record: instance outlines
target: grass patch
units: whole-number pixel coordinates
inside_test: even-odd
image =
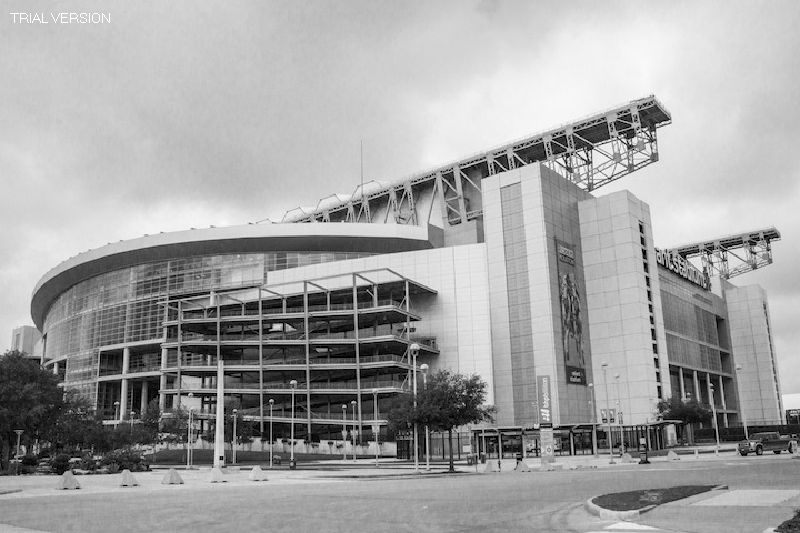
[[[776,527],[775,530],[780,533],[800,533],[800,509],[795,511],[795,516]]]
[[[712,490],[717,485],[691,485],[673,487],[662,489],[650,489],[602,495],[594,498],[592,502],[605,509],[619,511],[640,510],[649,506],[667,503]]]

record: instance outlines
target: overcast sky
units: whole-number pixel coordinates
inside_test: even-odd
[[[394,179],[653,93],[673,115],[673,124],[659,131],[660,161],[599,191],[626,188],[651,205],[656,245],[662,247],[775,225],[784,237],[774,245],[775,264],[733,280],[738,284],[760,283],[768,292],[784,393],[800,393],[798,309],[800,305],[800,234],[798,165],[800,2],[512,2],[488,0],[445,2],[316,1],[258,2],[136,1],[69,2],[0,0],[0,171],[3,203],[0,225],[0,349],[9,348],[12,327],[30,323],[29,298],[36,281],[55,264],[84,250],[149,233],[280,218],[285,211],[337,192],[350,193],[359,182],[359,141],[363,138],[365,179]],[[110,25],[14,24],[11,12],[97,11],[111,15]]]

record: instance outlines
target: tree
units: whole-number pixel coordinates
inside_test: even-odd
[[[96,414],[90,401],[73,391],[67,391],[64,395],[64,401],[53,426],[41,434],[43,438],[50,441],[55,449],[67,448],[71,449],[92,448],[97,451],[104,451],[109,449],[109,433],[104,426],[101,419]]]
[[[657,405],[658,414],[665,420],[680,420],[686,425],[691,435],[691,424],[700,423],[707,423],[711,421],[712,417],[712,411],[708,408],[698,403],[696,399],[692,399],[684,402],[680,398],[675,397],[667,399],[661,400]]]
[[[16,435],[13,431],[19,429],[23,431],[22,442],[30,442],[36,437],[52,428],[63,406],[62,391],[58,386],[58,377],[45,370],[35,361],[25,357],[19,351],[7,351],[0,358],[0,469],[7,469],[11,447],[16,445]]]
[[[466,376],[446,370],[441,370],[431,376],[426,387],[417,395],[416,408],[414,406],[414,398],[410,395],[401,396],[387,415],[390,425],[395,430],[403,430],[414,424],[427,426],[434,431],[447,431],[449,448],[449,470],[454,472],[452,432],[454,428],[467,424],[493,420],[494,407],[484,405],[487,386],[477,375]]]

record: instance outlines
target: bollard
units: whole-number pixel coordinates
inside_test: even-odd
[[[211,472],[211,476],[210,483],[223,483],[228,481],[224,479],[221,469],[218,467],[214,467]]]
[[[699,459],[699,451],[696,447],[694,450],[694,453],[695,459]]]
[[[520,460],[517,464],[515,469],[513,470],[516,472],[531,472],[531,470],[527,464],[526,462]]]
[[[249,475],[248,474],[248,479],[252,481],[268,481],[267,477],[263,470],[257,464],[251,471]]]
[[[161,484],[183,484],[184,482],[181,477],[175,469],[169,469],[169,470],[162,479]]]
[[[139,485],[129,469],[122,470],[122,477],[120,487],[129,487],[135,486]]]
[[[79,483],[70,470],[63,473],[56,488],[56,489],[61,490],[73,490],[81,488]]]

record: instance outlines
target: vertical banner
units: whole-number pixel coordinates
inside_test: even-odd
[[[584,308],[582,295],[583,291],[579,285],[575,270],[575,250],[574,246],[556,239],[555,243],[558,257],[557,266],[558,285],[561,314],[562,349],[567,383],[586,385],[586,369],[587,344],[584,332]]]
[[[552,403],[550,384],[550,376],[544,375],[539,375],[537,378],[537,392],[538,398],[539,420],[540,427],[552,427]]]

